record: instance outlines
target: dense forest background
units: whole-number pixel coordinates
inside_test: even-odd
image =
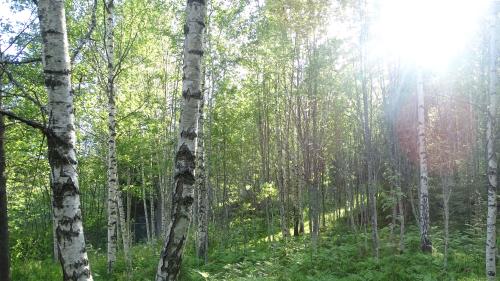
[[[455,56],[439,68],[426,67],[391,53],[377,45],[380,36],[375,25],[381,1],[272,0],[223,0],[191,1],[206,4],[201,67],[201,92],[198,101],[194,198],[179,280],[497,280],[485,271],[487,224],[494,227],[495,189],[488,177],[496,174],[496,102],[496,71],[499,28],[494,25],[497,14],[483,14],[477,27]],[[186,28],[186,1],[163,0],[83,1],[64,0],[69,48],[81,215],[93,280],[153,280],[172,218],[180,214],[172,207],[178,198],[178,174],[175,163],[180,143],[180,121],[188,94],[184,90],[188,61],[183,56]],[[42,53],[44,41],[39,26],[39,1],[0,1],[0,79],[3,151],[6,185],[9,240],[0,243],[7,246],[12,280],[62,280],[53,201],[48,135],[39,129],[50,122]],[[496,228],[488,228],[494,249]]]

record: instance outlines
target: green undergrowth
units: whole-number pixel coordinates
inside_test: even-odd
[[[378,280],[383,281],[412,281],[451,280],[463,281],[483,280],[483,248],[482,241],[478,235],[457,232],[451,237],[448,264],[446,271],[443,265],[441,230],[433,228],[434,253],[430,254],[422,254],[419,250],[419,241],[418,230],[414,227],[408,228],[405,241],[406,249],[402,254],[398,254],[395,246],[397,241],[389,242],[389,229],[380,230],[381,243],[380,260],[376,260],[372,253],[370,235],[362,232],[353,232],[343,227],[338,226],[333,229],[323,230],[320,243],[316,252],[311,248],[308,236],[291,238],[287,241],[281,241],[240,245],[227,249],[218,246],[210,254],[209,263],[203,266],[193,255],[192,243],[187,247],[181,273],[180,280],[198,281],[211,280],[304,280],[319,281],[323,280],[358,281]],[[133,268],[128,271],[122,258],[117,262],[115,273],[111,275],[106,274],[106,251],[90,249],[89,253],[94,280],[117,280],[153,280],[161,247],[160,243],[156,245],[140,245],[133,247]],[[13,280],[62,280],[59,265],[49,260],[43,261],[17,261],[13,263]]]

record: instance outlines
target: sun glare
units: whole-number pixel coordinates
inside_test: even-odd
[[[372,36],[371,43],[377,52],[384,56],[396,57],[416,64],[424,68],[437,69],[445,66],[462,51],[479,26],[481,17],[485,14],[488,7],[488,0],[382,0],[376,9],[378,15],[374,20],[371,32]]]

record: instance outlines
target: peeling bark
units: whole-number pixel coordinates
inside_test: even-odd
[[[48,157],[51,170],[51,186],[53,194],[53,210],[56,223],[56,234],[59,253],[59,258],[63,271],[63,280],[80,281],[88,281],[92,280],[85,244],[81,213],[76,153],[75,148],[76,139],[74,121],[73,98],[71,94],[70,63],[64,5],[64,1],[56,0],[39,0],[38,5],[38,12],[43,49],[43,65],[45,80],[45,84],[48,94],[48,110],[49,114],[48,129],[53,133],[48,138]]]

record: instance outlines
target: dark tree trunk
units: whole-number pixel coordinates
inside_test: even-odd
[[[4,144],[5,137],[5,133],[4,116],[0,114],[0,280],[5,281],[10,281],[10,270],[9,247],[9,238],[8,223],[7,204],[6,179],[5,170],[6,166]],[[1,90],[2,77],[0,74],[0,88]],[[2,99],[0,95],[0,109],[2,106]],[[0,59],[2,56],[0,53]]]

